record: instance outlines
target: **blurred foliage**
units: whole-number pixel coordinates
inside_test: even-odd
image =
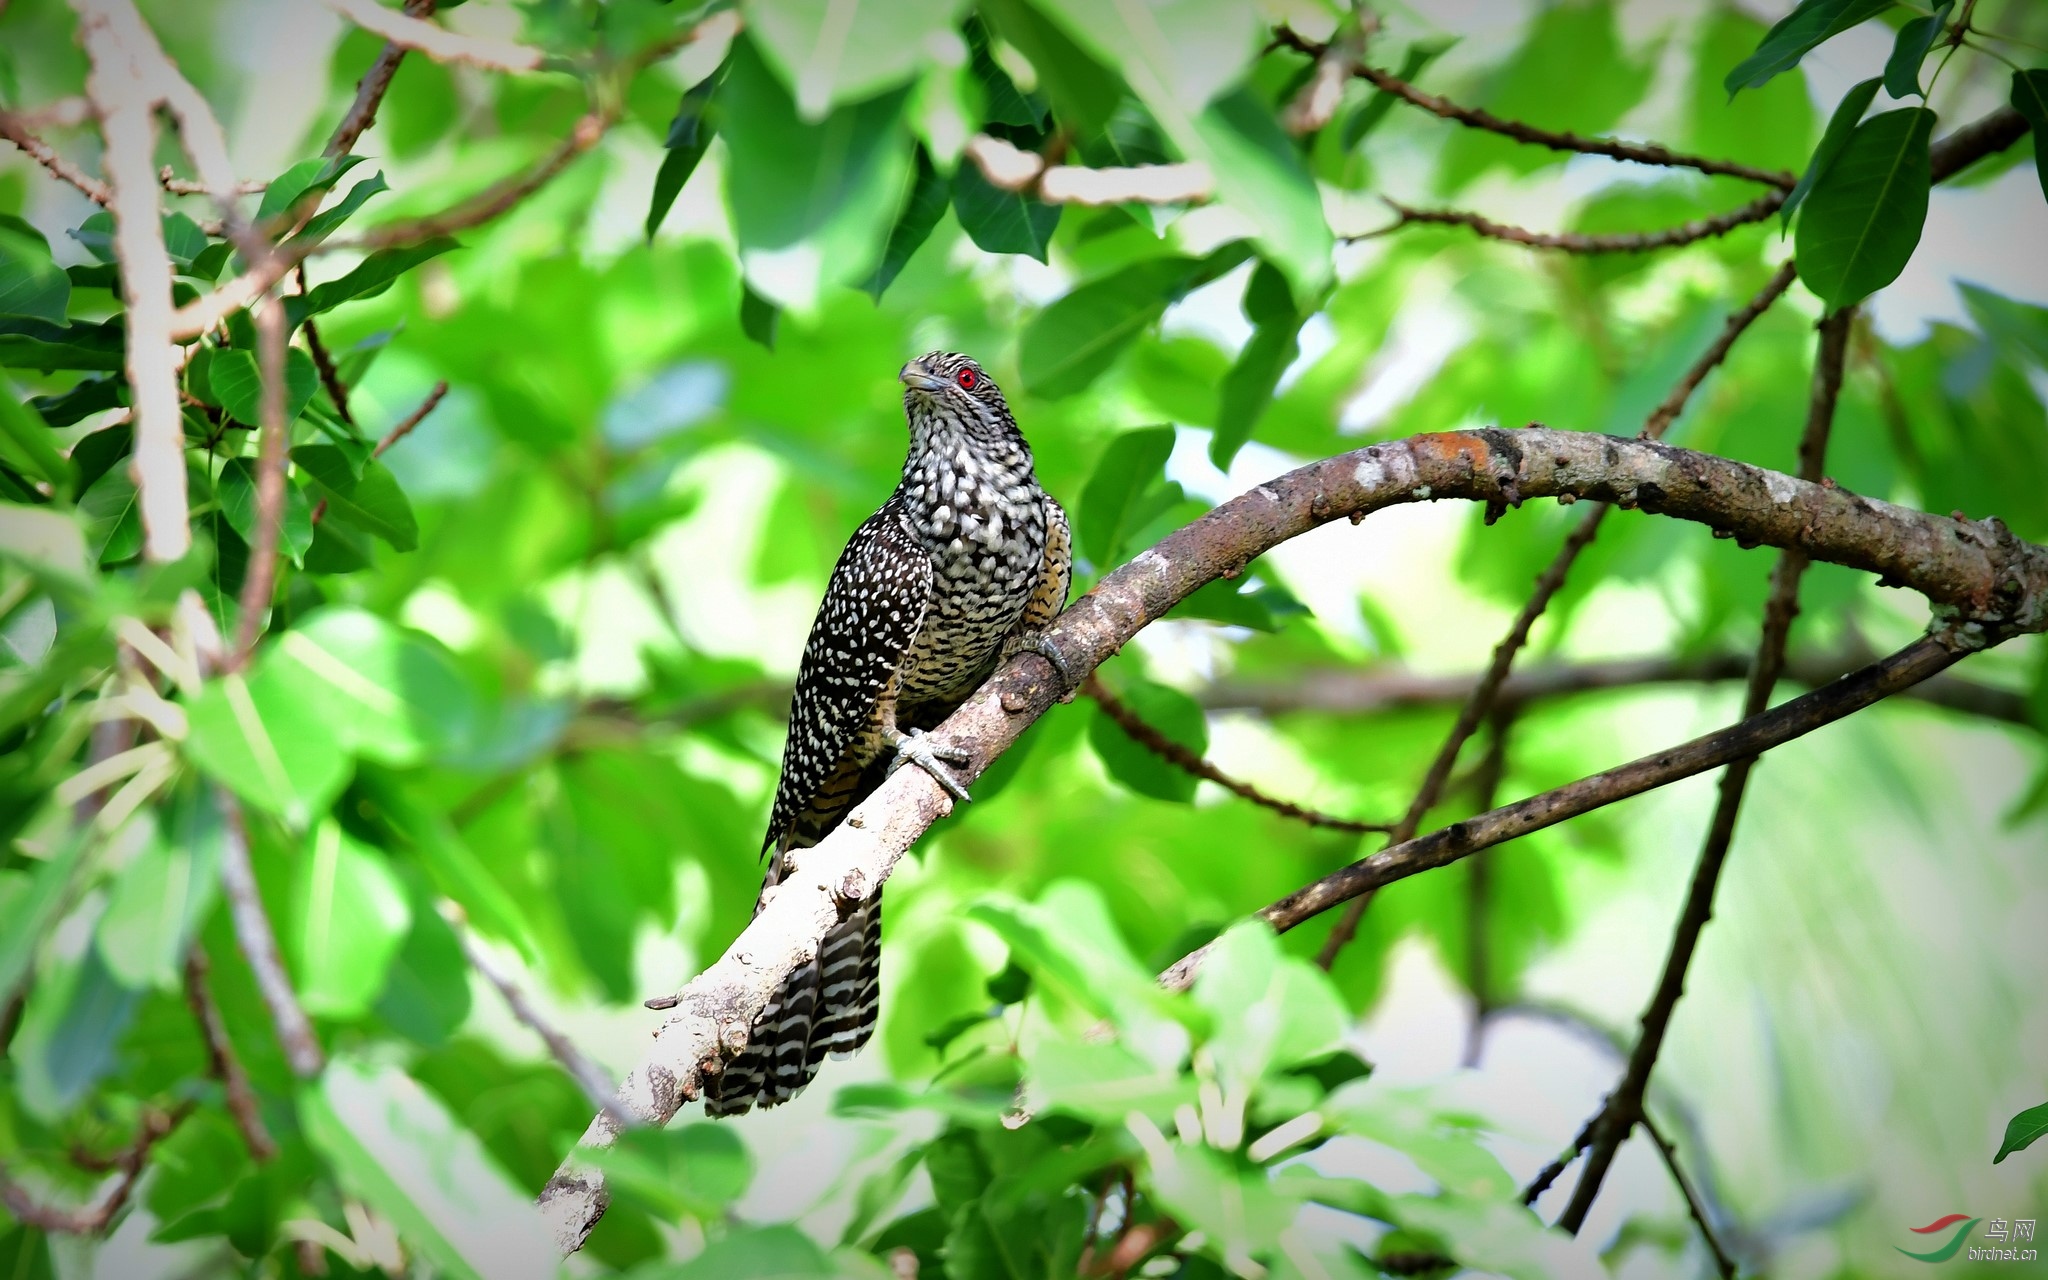
[[[1940,9],[1809,0],[1770,28],[1734,5],[1563,0],[1473,32],[1428,5],[1387,5],[1367,56],[1455,100],[1551,129],[1643,137],[1801,177],[1788,216],[1664,255],[1540,255],[1443,227],[1370,238],[1377,194],[1432,193],[1575,232],[1655,231],[1753,199],[1740,180],[1594,161],[1447,124],[1352,80],[1323,126],[1294,138],[1279,121],[1314,72],[1269,29],[1348,40],[1358,19],[1331,0],[1096,5],[1074,0],[744,0],[744,35],[696,44],[619,84],[604,74],[728,6],[642,0],[442,3],[449,26],[529,41],[568,68],[506,77],[407,56],[355,157],[318,158],[381,42],[294,7],[161,0],[144,11],[268,184],[264,216],[319,198],[307,242],[444,209],[546,155],[605,94],[620,118],[603,143],[505,216],[457,236],[311,258],[284,375],[291,440],[279,584],[248,670],[183,686],[169,678],[193,643],[185,593],[230,637],[254,538],[259,368],[246,315],[188,344],[180,376],[195,549],[175,565],[144,562],[112,218],[13,153],[0,177],[0,1165],[41,1200],[86,1204],[146,1118],[197,1104],[157,1146],[121,1230],[157,1274],[262,1274],[550,1274],[553,1257],[528,1201],[587,1123],[588,1102],[471,972],[439,905],[452,899],[501,964],[615,1071],[629,1067],[652,1022],[636,1003],[715,958],[750,916],[786,693],[814,604],[845,535],[893,486],[904,448],[894,369],[933,346],[974,352],[1008,388],[1047,487],[1074,511],[1083,586],[1249,482],[1368,440],[1488,422],[1631,433],[1789,250],[1806,285],[1754,326],[1673,427],[1674,443],[1791,470],[1816,317],[1890,285],[1923,246],[1929,139],[2005,100],[2042,126],[2044,24],[2024,0],[1964,5],[1977,34],[1956,49]],[[1148,1238],[1146,1276],[1367,1276],[1439,1260],[1508,1277],[1581,1276],[1643,1256],[1683,1274],[1706,1258],[1678,1203],[1632,1199],[1605,1252],[1545,1230],[1517,1185],[1566,1138],[1373,1073],[1362,1030],[1416,946],[1483,1009],[1551,1002],[1561,955],[1640,968],[1597,928],[1630,876],[1698,838],[1666,810],[1598,813],[1383,892],[1330,974],[1310,964],[1328,920],[1277,939],[1244,916],[1374,846],[1289,822],[1179,773],[1086,705],[1034,726],[891,886],[881,1035],[860,1069],[839,1063],[790,1113],[805,1136],[778,1154],[774,1117],[632,1134],[602,1160],[615,1194],[585,1261],[634,1276],[1066,1276]],[[1106,667],[1104,681],[1168,737],[1285,796],[1350,816],[1398,815],[1452,718],[1448,706],[1221,717],[1201,703],[1210,681],[1476,666],[1577,514],[1536,504],[1502,518],[1319,534],[1198,593]],[[1856,492],[2048,535],[2048,313],[1989,282],[1915,337],[1859,320],[1828,471]],[[1884,1273],[1896,1203],[1856,1193],[1837,1207],[1846,1127],[1911,1128],[1922,1114],[1850,1115],[1833,1076],[1781,1047],[1808,1034],[1792,1000],[1758,998],[1755,1036],[1701,1057],[1778,1073],[1775,1105],[1685,1145],[1744,1265],[1793,1276]],[[1536,658],[1748,651],[1759,624],[1769,560],[1671,520],[1612,518],[1536,631]],[[1996,804],[2035,836],[2048,805],[2048,662],[2031,639],[1971,662],[1969,674],[2030,696],[2032,731],[1878,709],[1869,736],[1824,757],[1831,815],[1916,801],[1909,730],[1995,754]],[[1520,708],[1498,795],[1559,785],[1725,715],[1719,695],[1624,690]],[[1206,162],[1219,198],[1205,207],[1063,207],[993,185],[962,150],[976,131],[1080,165]],[[333,1061],[316,1081],[293,1079],[221,902],[222,790],[238,800],[285,963]],[[83,91],[85,65],[61,3],[0,5],[0,105],[30,109]],[[1904,639],[1923,619],[1859,574],[1813,572],[1796,644],[1818,650]],[[232,1124],[180,986],[195,947],[278,1153],[257,1161]],[[197,198],[173,197],[163,226],[184,301],[241,269]],[[1876,18],[1890,50],[1836,106],[1815,107],[1800,59],[1828,37]],[[80,1275],[118,1255],[0,1216],[0,1275]],[[62,784],[128,749],[97,821]],[[1999,1076],[1978,1164],[2039,1079]],[[1163,995],[1152,974],[1213,939],[1192,993]],[[1472,812],[1477,744],[1432,823]],[[447,398],[381,457],[373,448],[443,380]],[[1863,1066],[1912,1093],[1899,1038]],[[50,140],[91,167],[92,130],[59,126]],[[1858,856],[1771,846],[1767,831],[1737,858]],[[1762,1159],[1777,1180],[1754,1188],[1713,1174]],[[2013,1120],[2001,1161],[2038,1132],[2039,1107]],[[1934,1160],[1921,1124],[1886,1159]],[[1936,822],[1988,801],[1933,795]],[[311,322],[347,396],[317,369]],[[1962,176],[1985,183],[2028,143]]]

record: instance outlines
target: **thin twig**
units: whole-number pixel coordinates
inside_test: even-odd
[[[206,1044],[210,1071],[223,1087],[227,1107],[252,1157],[260,1163],[276,1156],[277,1146],[264,1123],[249,1079],[233,1049],[228,1030],[207,985],[210,966],[202,946],[196,942],[187,952],[184,967],[184,987],[186,998]]]
[[[224,667],[230,671],[240,670],[249,660],[267,614],[276,583],[284,507],[290,424],[286,421],[284,376],[287,339],[283,304],[274,296],[266,296],[254,309],[261,380],[259,415],[262,419],[256,485],[256,530],[238,599],[235,637]]]
[[[1422,780],[1409,807],[1388,839],[1395,846],[1413,838],[1429,810],[1435,806],[1464,746],[1486,717],[1535,625],[1566,580],[1581,553],[1595,539],[1610,507],[1597,502],[1579,521],[1537,581],[1506,636],[1495,647],[1486,672],[1472,690]],[[1796,276],[1795,264],[1788,259],[1755,297],[1729,318],[1717,339],[1687,371],[1647,419],[1638,438],[1656,440],[1671,426],[1707,375],[1722,363],[1738,338],[1788,289]],[[1317,963],[1328,971],[1354,936],[1371,897],[1361,897],[1349,907],[1318,951]]]
[[[1764,752],[1855,713],[1950,666],[1966,654],[1930,635],[1843,679],[1749,719],[1642,758],[1436,830],[1339,869],[1267,906],[1256,914],[1282,933],[1333,907],[1369,892],[1628,798]],[[1162,984],[1178,990],[1192,983],[1209,948],[1205,947],[1179,960],[1161,976]]]
[[[1660,1153],[1687,1206],[1688,1210],[1713,1258],[1717,1270],[1724,1280],[1733,1280],[1737,1270],[1736,1265],[1721,1244],[1709,1220],[1703,1204],[1679,1163],[1673,1146],[1646,1112],[1640,1119],[1640,1123]]]
[[[121,1212],[140,1177],[151,1149],[174,1130],[193,1109],[189,1101],[169,1111],[147,1108],[143,1113],[140,1131],[131,1146],[113,1160],[114,1180],[89,1207],[67,1208],[41,1203],[24,1187],[0,1170],[0,1202],[15,1219],[30,1227],[61,1234],[94,1234],[104,1229]]]
[[[1491,964],[1490,929],[1493,895],[1493,858],[1480,858],[1473,862],[1468,880],[1466,958],[1473,1008],[1464,1062],[1467,1067],[1477,1067],[1482,1055],[1487,1021],[1493,1008],[1494,997],[1489,978]],[[1486,752],[1474,770],[1471,782],[1473,808],[1482,812],[1496,807],[1499,788],[1506,771],[1507,748],[1514,720],[1513,709],[1496,707],[1491,716],[1491,730]]]
[[[279,954],[275,934],[260,895],[252,864],[246,828],[239,802],[224,789],[216,789],[216,800],[225,824],[220,871],[237,942],[254,975],[260,994],[268,1008],[289,1068],[302,1080],[319,1075],[325,1058]]]
[[[437,382],[420,406],[411,414],[388,430],[372,450],[371,458],[378,458],[412,431],[438,404],[445,396],[449,389],[449,384],[444,380]],[[323,520],[328,508],[327,501],[323,497],[310,514],[310,523],[317,525]]]
[[[1105,714],[1129,737],[1171,765],[1199,779],[1210,781],[1246,800],[1308,826],[1364,834],[1391,831],[1390,824],[1359,821],[1306,808],[1269,795],[1246,782],[1227,775],[1208,760],[1160,732],[1101,682],[1093,673],[1080,684],[1079,691],[1095,701]]]
[[[1206,709],[1222,711],[1251,711],[1270,716],[1302,711],[1364,716],[1390,710],[1463,703],[1482,674],[1427,675],[1399,667],[1364,669],[1308,669],[1285,681],[1225,682],[1201,690],[1196,696]],[[1722,682],[1746,678],[1753,657],[1730,651],[1695,656],[1667,655],[1516,667],[1495,697],[1495,709],[1516,709],[1548,699],[1666,684]],[[2022,726],[2032,724],[2025,693],[1950,674],[1931,679],[1898,696],[1970,715]],[[1817,687],[1878,656],[1863,645],[1848,645],[1836,650],[1809,652],[1788,657],[1782,678],[1808,688]]]
[[[629,1125],[632,1119],[614,1102],[617,1086],[606,1071],[586,1055],[539,1011],[515,981],[495,964],[468,927],[466,915],[459,905],[443,898],[437,908],[454,933],[470,966],[478,972],[499,994],[516,1019],[538,1035],[553,1056],[593,1103],[621,1125]]]
[[[320,336],[314,319],[309,316],[300,327],[306,338],[307,347],[321,382],[342,421],[353,427],[355,421],[348,399],[348,392],[331,357]],[[303,286],[303,267],[300,280]]]
[[[1376,236],[1404,225],[1421,224],[1464,226],[1481,236],[1526,246],[1580,254],[1637,253],[1687,245],[1726,234],[1740,227],[1769,219],[1784,203],[1787,193],[1775,190],[1729,212],[1695,220],[1658,231],[1621,233],[1544,233],[1494,221],[1469,210],[1415,208],[1382,196],[1399,217],[1394,226],[1367,233]]]
[[[1445,119],[1556,151],[1598,155],[1651,166],[1689,168],[1705,173],[1735,177],[1788,191],[1796,184],[1797,176],[1789,172],[1766,170],[1737,162],[1680,153],[1655,143],[1633,143],[1605,137],[1588,137],[1565,131],[1546,130],[1518,121],[1505,120],[1483,110],[1465,107],[1421,90],[1394,75],[1369,65],[1360,65],[1355,73],[1383,91]],[[1325,47],[1305,39],[1283,25],[1276,33],[1276,43],[1319,58]]]
[[[1660,980],[1642,1018],[1642,1029],[1621,1080],[1590,1124],[1593,1137],[1581,1176],[1557,1225],[1574,1235],[1581,1229],[1618,1149],[1644,1114],[1644,1097],[1701,935],[1712,914],[1713,898],[1728,854],[1755,756],[1731,760],[1721,780],[1717,802]],[[1745,691],[1744,718],[1760,716],[1777,683],[1790,630],[1798,611],[1798,588],[1809,559],[1795,547],[1782,551],[1774,567],[1761,637]],[[1836,311],[1821,326],[1808,418],[1798,450],[1801,479],[1818,483],[1840,391],[1853,310]]]
[[[98,205],[109,206],[114,194],[107,184],[87,173],[61,155],[51,145],[35,134],[24,119],[16,113],[0,110],[0,137],[10,142],[60,180],[72,186]]]
[[[335,157],[350,153],[364,132],[375,123],[377,112],[397,70],[407,51],[407,45],[387,39],[371,66],[358,83],[354,100],[323,151],[324,156]],[[437,6],[437,0],[405,0],[404,14],[423,21],[432,17]]]

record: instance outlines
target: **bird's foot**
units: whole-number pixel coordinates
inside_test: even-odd
[[[1045,658],[1060,678],[1064,691],[1061,701],[1071,701],[1080,682],[1067,659],[1044,631],[1029,632],[1015,641],[1009,653],[1029,652]]]
[[[907,763],[914,763],[925,771],[959,802],[969,802],[971,798],[966,787],[954,777],[947,765],[964,766],[971,761],[971,754],[966,749],[934,743],[923,729],[914,729],[907,732],[900,732],[888,741],[896,753],[887,770],[891,776]]]

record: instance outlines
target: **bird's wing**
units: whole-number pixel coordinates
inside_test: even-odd
[[[875,729],[879,709],[919,631],[931,593],[933,572],[928,553],[907,527],[895,502],[887,503],[856,530],[835,567],[806,645],[794,694],[780,777],[765,843],[782,846],[793,833],[815,839],[823,833],[796,832],[800,820],[840,784],[850,793],[866,762],[853,749]]]

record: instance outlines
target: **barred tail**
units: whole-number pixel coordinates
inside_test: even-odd
[[[811,1082],[826,1054],[845,1058],[863,1047],[872,1036],[878,1004],[880,947],[880,897],[879,892],[824,937],[816,960],[792,973],[756,1018],[747,1046],[712,1083],[706,1095],[706,1116],[719,1118],[743,1114],[756,1105],[766,1109],[794,1099]]]

